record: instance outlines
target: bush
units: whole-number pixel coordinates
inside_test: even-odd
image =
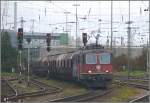
[[[16,48],[12,48],[10,40],[10,34],[9,36],[8,32],[2,32],[1,35],[1,41],[2,39],[1,44],[1,68],[2,72],[11,72],[12,67],[15,68],[17,68],[17,52]]]

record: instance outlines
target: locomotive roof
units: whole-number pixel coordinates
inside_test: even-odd
[[[46,61],[49,59],[50,60],[58,60],[56,61],[60,60],[71,59],[76,55],[80,54],[81,53],[86,54],[84,53],[97,52],[105,52],[112,53],[112,51],[108,49],[105,49],[103,46],[99,45],[95,45],[91,44],[93,45],[89,45],[83,48],[81,48],[74,50],[68,52],[60,53],[49,55],[49,57],[47,57],[43,60]]]
[[[92,50],[82,50],[78,51],[80,50],[77,51],[64,53],[54,54],[56,55],[51,55],[49,56],[49,60],[56,60],[57,61],[62,60],[71,59],[76,55],[80,54],[82,51],[83,54],[91,52],[98,52],[96,51],[103,52],[107,52],[111,53],[111,51],[103,49],[94,49]],[[48,58],[47,57],[47,59],[48,59]]]

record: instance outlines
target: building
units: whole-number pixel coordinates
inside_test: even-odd
[[[24,47],[23,51],[24,55],[28,55],[27,54],[27,50],[28,46],[30,49],[30,53],[32,57],[33,60],[37,60],[35,59],[40,58],[41,54],[43,53],[40,53],[45,51],[46,53],[46,45],[47,47],[46,40],[46,33],[40,33],[36,32],[33,34],[28,32],[24,32],[23,49]],[[56,48],[60,46],[68,46],[68,40],[69,42],[68,34],[64,33],[51,33],[51,45],[52,47],[50,48]],[[16,48],[18,47],[17,44],[17,33],[15,31],[11,30],[3,30],[6,31],[9,33],[12,47]],[[28,44],[27,39],[30,38],[31,38],[31,40],[30,44]],[[26,57],[28,56],[24,56]]]

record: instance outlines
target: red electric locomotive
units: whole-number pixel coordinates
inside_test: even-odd
[[[112,79],[112,67],[113,69],[112,62],[112,55],[111,51],[107,50],[100,46],[99,47],[97,46],[95,50],[94,48],[85,50],[81,53],[83,61],[81,63],[77,64],[77,68],[78,76],[79,80],[83,82],[82,83],[86,84],[89,87],[105,87],[110,86]]]
[[[45,59],[45,68],[47,68],[47,72],[49,76],[49,77],[53,77],[63,79],[70,80],[74,80],[82,83],[89,87],[106,87],[110,85],[111,85],[112,77],[112,55],[111,51],[105,49],[101,46],[95,45],[97,46],[90,46],[83,49],[78,50],[73,52],[61,54],[57,54],[49,56],[49,58]],[[37,70],[38,70],[37,66],[36,69]]]

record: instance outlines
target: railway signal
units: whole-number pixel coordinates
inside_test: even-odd
[[[49,53],[50,49],[51,39],[51,34],[49,33],[47,33],[46,44],[47,42],[47,50]]]
[[[21,80],[22,76],[21,78],[22,70],[22,64],[21,60],[22,56],[21,57],[23,46],[22,47],[23,41],[23,28],[18,28],[17,39],[18,46],[19,54],[19,66],[18,70],[20,71],[19,82],[20,84],[21,82]]]
[[[23,28],[19,28],[18,31],[17,37],[18,41],[18,49],[21,50],[22,50],[23,38]]]
[[[83,43],[85,47],[87,43],[87,33],[82,33]]]

